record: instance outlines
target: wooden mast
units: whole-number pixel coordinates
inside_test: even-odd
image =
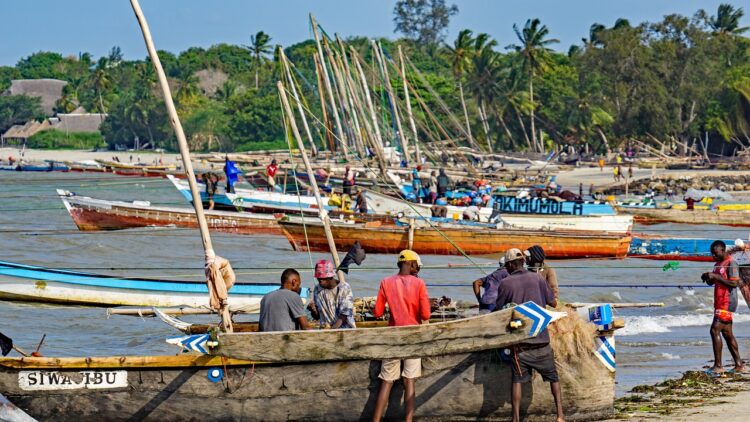
[[[408,166],[409,158],[408,143],[404,133],[402,127],[398,111],[397,99],[393,91],[393,90],[388,73],[387,66],[381,45],[373,40],[372,43],[375,55],[383,71],[385,82],[385,87],[390,99],[392,106],[392,110],[403,152],[403,157]]]
[[[166,76],[155,48],[147,21],[137,0],[129,0],[138,21],[151,60],[156,72],[167,109],[178,143],[195,210],[204,251],[206,264],[213,262],[216,257],[212,244],[208,226],[193,169],[188,146],[185,135],[174,104]],[[225,330],[232,331],[228,305],[224,301],[219,310]]]
[[[421,153],[420,151],[418,139],[418,134],[411,107],[408,87],[409,85],[406,77],[405,64],[401,45],[398,45],[398,50],[400,61],[404,92],[408,117],[410,122],[410,126],[413,134],[416,159],[418,164],[422,163]]]
[[[333,129],[332,124],[328,115],[325,101],[324,84],[322,77],[322,71],[319,58],[317,53],[314,53],[313,55],[316,72],[318,91],[321,106],[324,129],[324,134],[328,142],[329,149],[331,152],[331,157],[333,157],[336,149],[336,145],[333,136]]]
[[[294,80],[292,76],[289,62],[282,48],[279,46],[279,55],[282,60],[282,66],[284,67],[294,99],[297,104],[298,111],[304,118],[304,110],[299,96],[296,89]],[[303,124],[306,134],[311,145],[313,155],[317,157],[317,149],[306,119],[303,118]]]
[[[333,93],[333,90],[330,83],[328,72],[320,40],[317,29],[317,25],[312,14],[309,15],[309,16],[318,52],[318,56],[323,73],[322,78],[324,80],[324,84],[329,97],[329,100],[336,125],[336,129],[338,140],[342,144],[344,155],[347,161],[349,159],[345,136],[344,136],[342,127]]]
[[[277,86],[285,112],[288,117],[291,128],[296,140],[309,177],[310,184],[313,190],[318,207],[319,217],[324,227],[327,241],[335,265],[338,270],[340,264],[340,261],[331,230],[329,217],[322,200],[314,174],[313,169],[307,156],[304,144],[296,124],[296,120],[289,104],[287,96],[282,82],[278,80]],[[345,281],[343,272],[339,270],[338,271],[339,281]]]

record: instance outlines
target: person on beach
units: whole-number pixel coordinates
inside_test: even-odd
[[[614,181],[617,182],[620,180],[621,173],[620,172],[620,166],[618,165],[613,168]]]
[[[281,276],[281,288],[263,296],[260,306],[259,331],[292,331],[296,329],[306,330],[312,329],[306,317],[304,305],[300,296],[301,288],[301,281],[299,273],[293,269],[289,268],[284,270]]]
[[[601,172],[603,172],[605,164],[605,160],[604,158],[600,158],[598,161],[598,164]]]
[[[378,318],[384,315],[386,303],[390,310],[389,326],[409,326],[422,324],[430,319],[430,302],[425,283],[422,279],[417,277],[422,265],[419,255],[411,250],[402,250],[398,258],[398,274],[381,280],[373,315]],[[396,359],[382,360],[379,377],[381,380],[372,420],[378,422],[382,419],[394,381],[404,378],[404,393],[405,421],[410,422],[413,417],[415,402],[415,379],[421,376],[421,358],[400,360]]]
[[[441,198],[445,197],[449,187],[450,183],[450,179],[443,168],[439,169],[439,174],[437,178],[437,198]]]
[[[438,197],[437,178],[435,171],[431,171],[428,183],[429,200],[427,201],[431,204],[435,204],[437,197]]]
[[[354,172],[348,164],[345,168],[343,184],[343,193],[347,195],[351,195],[352,189],[355,184],[355,177]]]
[[[366,198],[362,189],[358,189],[357,193],[355,197],[356,198],[355,207],[355,211],[364,214],[368,212],[368,208]]]
[[[214,198],[218,181],[216,179],[213,173],[204,173],[200,176],[205,186],[207,199],[209,205],[208,210],[213,210],[215,205]]]
[[[512,347],[512,389],[511,393],[512,415],[512,420],[516,422],[520,421],[520,408],[522,396],[522,384],[530,382],[532,369],[540,373],[544,381],[550,382],[551,390],[555,403],[558,422],[564,422],[564,414],[562,404],[562,397],[558,374],[556,370],[554,352],[549,343],[550,339],[548,330],[544,329],[538,336],[527,340]],[[495,312],[511,304],[520,304],[531,301],[542,307],[548,306],[557,307],[557,302],[552,291],[538,274],[528,271],[524,268],[525,256],[519,249],[513,248],[505,252],[505,266],[510,274],[499,283]]]
[[[320,328],[326,329],[329,328],[333,329],[344,328],[356,328],[356,324],[354,320],[354,313],[353,294],[350,285],[344,281],[340,281],[335,278],[335,271],[333,263],[328,260],[321,260],[316,263],[315,268],[314,275],[318,282],[313,291],[313,298],[308,307],[313,317],[319,320]]]
[[[268,191],[274,191],[275,187],[275,177],[278,170],[278,167],[276,159],[273,159],[271,163],[266,168],[266,172],[268,184]]]
[[[732,330],[733,314],[737,308],[738,301],[736,288],[739,284],[739,268],[736,262],[732,259],[731,255],[726,253],[726,245],[723,241],[717,240],[712,243],[710,249],[713,258],[716,263],[712,272],[705,272],[701,277],[704,282],[714,286],[714,316],[710,331],[714,356],[714,365],[706,371],[712,375],[725,373],[722,362],[722,351],[723,347],[722,336],[726,342],[735,364],[733,372],[744,372],[744,367],[739,352],[738,345]]]
[[[412,182],[413,192],[415,196],[415,202],[421,203],[422,193],[422,185],[420,173],[421,169],[421,165],[417,165],[412,171]]]
[[[529,271],[537,273],[543,278],[553,293],[556,301],[559,297],[559,291],[558,282],[555,270],[547,265],[545,261],[546,256],[543,248],[538,245],[534,245],[527,250],[526,260]]]
[[[480,313],[493,311],[496,305],[498,288],[500,282],[510,275],[504,265],[504,261],[502,258],[499,263],[500,267],[492,273],[484,277],[478,279],[473,282],[473,290],[479,304]],[[482,289],[484,289],[484,293],[480,295]]]

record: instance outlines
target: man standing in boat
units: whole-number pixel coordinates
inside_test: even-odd
[[[555,364],[554,353],[549,343],[551,339],[546,329],[538,335],[512,347],[512,390],[511,397],[513,417],[514,422],[520,421],[520,410],[522,391],[522,384],[530,382],[532,369],[540,373],[544,381],[550,382],[552,395],[556,406],[557,422],[564,422],[564,417],[559,379]],[[501,281],[498,287],[498,294],[495,311],[500,310],[510,304],[520,304],[531,301],[542,307],[548,306],[557,307],[557,302],[552,291],[546,283],[538,274],[528,271],[524,268],[525,256],[519,249],[513,248],[505,253],[505,265],[510,275]]]
[[[721,337],[724,337],[735,364],[733,372],[744,372],[743,362],[740,356],[737,342],[733,334],[733,314],[737,308],[738,301],[736,288],[739,284],[739,266],[726,251],[726,245],[721,239],[713,242],[710,248],[715,264],[713,271],[702,274],[702,280],[708,284],[714,286],[714,316],[710,331],[714,356],[714,365],[706,371],[711,375],[725,373],[722,362],[722,353],[723,345]]]
[[[328,260],[319,260],[315,266],[315,277],[318,281],[318,285],[315,286],[313,293],[313,299],[308,306],[314,318],[319,320],[320,328],[329,328],[333,329],[344,328],[356,328],[354,317],[354,313],[353,294],[350,285],[344,281],[335,280],[335,271],[333,263]]]
[[[259,331],[292,331],[296,329],[306,330],[311,328],[308,322],[305,312],[304,305],[300,296],[301,286],[301,281],[299,273],[295,270],[290,268],[283,271],[281,278],[281,288],[263,296],[260,306]]]
[[[555,270],[547,265],[545,261],[546,256],[543,248],[538,245],[534,245],[527,250],[526,259],[529,271],[539,274],[553,292],[556,301],[559,297],[559,291],[558,282]]]
[[[422,265],[419,255],[410,250],[403,250],[400,254],[398,260],[399,274],[381,280],[373,315],[378,318],[384,315],[386,303],[390,310],[389,326],[407,326],[418,325],[430,319],[430,303],[425,282],[417,276]],[[394,381],[404,378],[404,393],[405,421],[411,421],[413,417],[415,401],[415,379],[421,376],[421,358],[402,360],[396,359],[382,360],[379,378],[381,382],[373,415],[373,421],[380,421],[384,413]]]
[[[267,179],[268,185],[268,191],[274,191],[275,187],[275,178],[278,168],[276,159],[273,159],[271,163],[266,168]]]
[[[451,182],[445,171],[442,167],[439,171],[439,174],[437,178],[437,194],[438,198],[444,198],[449,188],[450,182]]]
[[[493,311],[495,308],[497,299],[498,287],[501,281],[510,275],[504,266],[504,260],[500,260],[500,267],[492,273],[484,277],[478,279],[473,282],[473,287],[474,293],[479,303],[480,313]],[[484,293],[480,295],[482,287],[484,289]]]
[[[355,184],[355,177],[354,172],[349,165],[346,165],[345,170],[343,184],[343,194],[351,196],[352,190]]]

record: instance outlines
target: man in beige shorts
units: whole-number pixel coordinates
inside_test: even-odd
[[[411,250],[404,250],[399,254],[398,262],[399,274],[385,278],[381,282],[373,315],[378,318],[384,315],[386,303],[390,311],[389,326],[405,326],[418,325],[430,319],[430,301],[424,281],[417,276],[422,265],[419,256]],[[382,360],[380,376],[381,381],[372,421],[381,421],[394,382],[401,377],[404,379],[404,396],[405,420],[409,422],[413,419],[415,396],[415,379],[421,376],[421,358],[415,358],[402,360],[396,359]]]

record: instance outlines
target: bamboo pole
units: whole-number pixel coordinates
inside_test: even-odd
[[[344,114],[349,120],[348,124],[350,131],[352,140],[359,156],[364,157],[365,155],[363,147],[361,130],[351,96],[345,79],[343,75],[343,64],[338,56],[334,55],[327,42],[324,43],[330,61],[340,96],[340,100]]]
[[[205,216],[201,199],[191,161],[187,141],[175,107],[165,73],[154,45],[148,24],[137,0],[129,0],[138,21],[151,60],[156,72],[172,126],[175,132],[192,197],[203,245],[206,264],[214,260],[216,256],[212,244],[208,226]],[[231,332],[231,320],[226,302],[222,303],[220,310],[223,326],[227,331]]]
[[[344,155],[347,161],[349,160],[348,152],[346,146],[346,139],[343,133],[343,130],[336,106],[332,88],[330,82],[327,68],[320,40],[317,29],[317,25],[312,14],[309,15],[314,37],[316,43],[321,67],[323,71],[322,79],[324,80],[324,84],[329,97],[329,101],[331,106],[332,112],[336,126],[337,137],[344,147]]]
[[[303,142],[296,124],[295,117],[289,104],[287,96],[281,81],[277,83],[277,88],[279,92],[285,112],[288,116],[292,131],[297,142],[304,162],[318,207],[319,217],[323,225],[327,240],[330,249],[334,264],[338,270],[340,263],[340,261],[331,230],[330,225],[330,219],[322,201],[315,176],[304,146]],[[339,281],[345,281],[343,272],[339,270],[338,271]]]
[[[295,100],[300,115],[304,117],[304,112],[300,98],[297,92],[290,68],[289,62],[282,48],[279,48],[279,55],[282,61],[282,66],[284,67],[288,82],[291,88],[292,95]],[[311,146],[313,155],[317,156],[317,150],[308,124],[306,119],[303,119],[303,126]]]
[[[375,55],[383,71],[385,82],[385,87],[391,101],[393,113],[393,117],[395,121],[402,147],[404,159],[408,167],[409,159],[408,142],[403,131],[398,111],[397,99],[393,91],[388,72],[387,65],[383,56],[382,46],[373,40],[372,43]]]
[[[362,84],[367,106],[368,107],[375,133],[376,140],[378,144],[377,148],[382,152],[385,145],[383,141],[383,137],[381,135],[379,124],[373,103],[371,97],[370,91],[366,79],[365,74],[361,66],[358,54],[356,52],[352,46],[351,51],[354,62]]]
[[[409,85],[406,76],[404,58],[401,45],[398,45],[398,51],[400,60],[404,91],[407,113],[414,139],[415,154],[418,165],[422,163],[421,153],[419,148],[418,133],[412,111],[408,87]]]
[[[319,58],[317,53],[314,53],[313,56],[316,69],[316,75],[318,82],[318,90],[322,113],[324,129],[324,134],[328,142],[329,149],[332,155],[335,153],[335,142],[333,136],[333,128],[329,118],[325,101],[324,84],[322,77],[322,70]]]

